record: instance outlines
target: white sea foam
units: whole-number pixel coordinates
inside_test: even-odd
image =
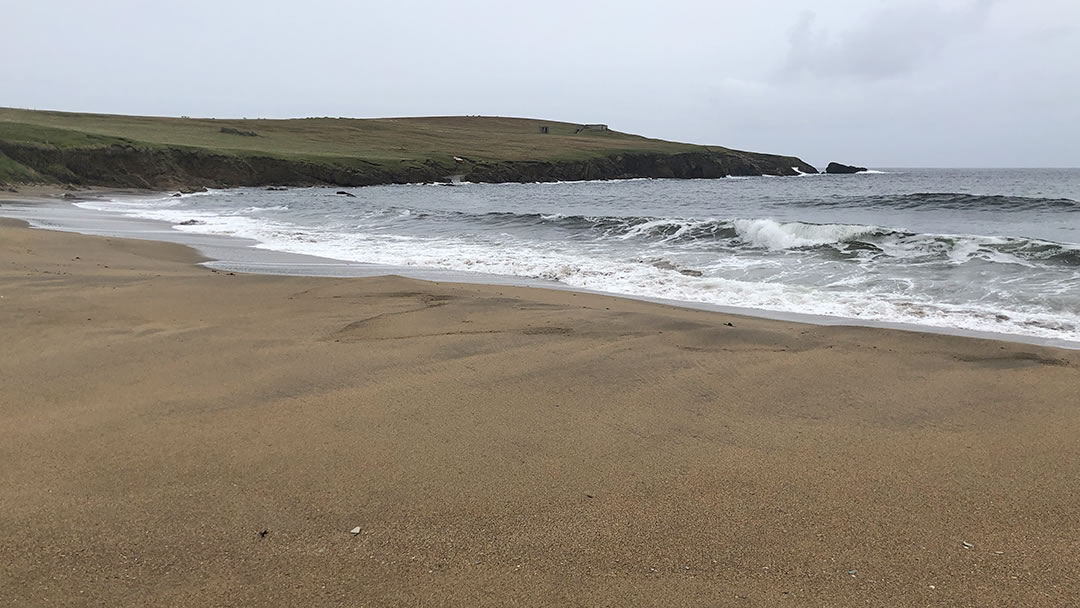
[[[367,220],[314,225],[286,221],[268,210],[289,211],[288,205],[250,205],[226,211],[178,205],[175,198],[151,201],[79,202],[80,207],[112,211],[175,223],[194,220],[201,223],[175,227],[186,232],[228,235],[253,239],[263,248],[368,263],[527,277],[559,281],[574,287],[614,293],[765,310],[1016,334],[1080,342],[1080,312],[1052,313],[1035,303],[1018,303],[1004,311],[1000,302],[941,301],[915,289],[919,285],[905,276],[870,284],[873,273],[839,275],[814,287],[786,279],[802,269],[786,260],[768,256],[713,255],[707,263],[682,264],[677,255],[705,255],[664,245],[663,252],[672,252],[674,263],[655,265],[622,249],[600,247],[594,242],[543,241],[501,232],[435,236],[399,233],[364,224]],[[884,228],[852,224],[815,224],[748,218],[731,222],[739,239],[749,246],[767,252],[842,243],[872,235]],[[988,256],[986,245],[1009,243],[1008,239],[990,237],[909,235],[894,233],[877,241],[882,253],[899,259],[944,253],[957,266],[977,256]],[[649,230],[678,223],[680,227],[658,242],[662,244],[705,224],[717,224],[717,220],[681,220],[659,219],[637,224],[619,238],[649,234]],[[400,207],[372,209],[367,217],[399,217],[417,210]],[[1015,256],[993,251],[994,262],[1014,263]],[[684,267],[700,270],[702,277],[679,273]],[[1046,293],[1053,296],[1056,285],[1047,285]],[[769,280],[755,280],[762,272]],[[544,217],[561,218],[560,213]]]
[[[830,224],[824,225],[809,224],[798,222],[781,223],[771,219],[740,219],[733,222],[736,231],[741,239],[752,246],[776,250],[839,243],[871,234],[880,228],[870,226]]]
[[[599,179],[585,180],[560,180],[537,182],[531,182],[521,183],[509,182],[501,185],[517,186],[528,185],[559,185],[582,184],[600,184],[609,183],[630,182],[647,181],[659,178],[640,177],[636,178]]]
[[[465,239],[430,239],[392,235],[313,234],[300,230],[272,226],[245,218],[232,218],[215,223],[183,228],[194,231],[208,231],[256,239],[263,243],[258,247],[370,263],[527,277],[558,281],[574,287],[614,293],[765,310],[1005,333],[1080,341],[1080,314],[1065,318],[1038,312],[1011,311],[1004,314],[1000,309],[975,303],[957,304],[935,302],[919,295],[815,288],[771,282],[742,281],[708,276],[689,276],[652,265],[597,256],[584,256],[555,246],[543,247],[510,239],[499,243]]]

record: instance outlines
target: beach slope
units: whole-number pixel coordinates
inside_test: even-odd
[[[234,275],[197,266],[198,255],[181,246],[33,230],[5,219],[0,233],[0,605],[221,606],[624,606],[628,605],[803,606],[1063,606],[1080,596],[1080,402],[1080,353],[1035,346],[870,328],[820,327],[695,311],[604,296],[535,289],[441,284],[399,278],[333,279]]]

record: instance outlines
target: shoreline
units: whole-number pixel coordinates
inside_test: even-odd
[[[423,280],[482,285],[498,285],[560,290],[617,297],[696,310],[823,326],[847,326],[889,329],[1027,344],[1080,351],[1080,342],[1018,334],[1009,334],[938,326],[728,306],[584,289],[550,281],[520,277],[356,262],[256,247],[258,241],[223,235],[208,235],[178,231],[169,222],[124,216],[120,213],[102,212],[73,207],[80,195],[65,199],[61,195],[70,193],[49,187],[41,187],[26,200],[0,193],[0,202],[16,213],[4,213],[5,209],[0,206],[0,216],[26,220],[35,228],[73,232],[83,234],[132,238],[174,243],[193,247],[208,259],[201,264],[209,268],[230,272],[292,276],[319,276],[331,278],[369,277],[395,275]],[[100,196],[167,196],[169,192],[104,189],[89,189],[89,199]],[[40,212],[17,213],[19,203],[32,206],[40,204],[55,205],[56,214]]]
[[[31,229],[0,219],[0,428],[0,557],[2,604],[201,605],[776,605],[909,606],[975,604],[1061,606],[1080,594],[1075,539],[1063,532],[1080,528],[1080,413],[1075,404],[1080,352],[1022,344],[853,326],[816,326],[654,304],[619,297],[546,289],[420,281],[395,276],[353,279],[237,274],[201,267],[202,256],[184,245]]]

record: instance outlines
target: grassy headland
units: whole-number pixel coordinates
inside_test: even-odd
[[[588,129],[578,124],[519,118],[477,117],[387,118],[379,119],[315,118],[281,120],[144,117],[24,110],[0,108],[0,183],[57,183],[119,187],[175,188],[179,187],[330,184],[343,186],[442,180],[456,174],[467,180],[495,182],[634,177],[721,177],[727,175],[788,175],[816,170],[798,158],[665,141],[610,130]]]

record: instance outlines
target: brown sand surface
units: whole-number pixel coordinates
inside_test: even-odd
[[[39,231],[5,220],[0,230],[0,606],[1068,606],[1080,596],[1080,353],[1027,345],[867,328],[821,327],[695,311],[610,297],[535,289],[441,284],[399,278],[335,279],[232,275],[195,266],[198,256],[182,246]]]

